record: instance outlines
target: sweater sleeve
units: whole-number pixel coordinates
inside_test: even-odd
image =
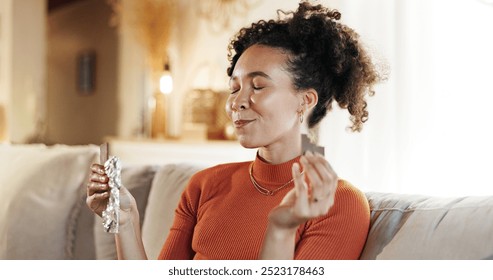
[[[345,181],[340,180],[338,186],[335,197],[335,203],[326,216],[309,221],[299,229],[298,234],[297,243],[295,249],[295,259],[341,259],[345,260],[358,259],[365,244],[370,224],[370,211],[367,199],[363,193]]]
[[[197,221],[196,215],[198,207],[198,203],[200,195],[200,190],[199,183],[198,185],[195,174],[190,180],[185,190],[182,194],[177,209],[176,207],[174,220],[169,233],[158,257],[158,259],[165,260],[190,260],[194,258],[195,253],[192,248],[192,241],[194,229]]]

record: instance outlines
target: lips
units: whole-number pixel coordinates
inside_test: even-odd
[[[240,128],[245,126],[254,121],[256,120],[252,119],[254,120],[250,120],[240,119],[233,122],[234,123],[234,127],[236,128]]]

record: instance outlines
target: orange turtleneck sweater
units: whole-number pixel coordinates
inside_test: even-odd
[[[287,192],[293,187],[293,183],[271,196],[263,195],[254,188],[249,175],[250,162],[241,162],[220,165],[203,170],[192,176],[180,200],[171,229],[159,256],[159,259],[239,259],[257,259],[263,240],[268,220],[269,211],[278,205]],[[295,259],[358,259],[365,243],[369,228],[370,212],[368,203],[363,193],[345,181],[339,179],[334,205],[325,216],[307,221],[298,228],[295,241]],[[253,164],[253,176],[260,185],[273,190],[292,179],[291,167],[293,163],[299,161],[299,157],[287,162],[276,165],[265,163],[257,156]]]

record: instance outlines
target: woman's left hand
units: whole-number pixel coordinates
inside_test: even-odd
[[[269,215],[269,220],[272,226],[279,229],[295,229],[301,224],[310,219],[319,217],[326,214],[334,203],[334,199],[338,181],[338,177],[326,159],[321,155],[308,152],[301,157],[300,163],[304,172],[300,172],[300,167],[298,163],[293,164],[292,171],[295,187],[289,192],[285,196],[279,206],[273,209]]]

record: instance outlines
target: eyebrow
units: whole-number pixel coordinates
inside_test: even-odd
[[[272,78],[264,72],[260,71],[255,71],[247,74],[247,77],[252,78],[256,77],[257,76],[263,77],[267,79],[272,80]],[[236,76],[232,76],[230,80],[231,81],[236,79],[238,77]]]

